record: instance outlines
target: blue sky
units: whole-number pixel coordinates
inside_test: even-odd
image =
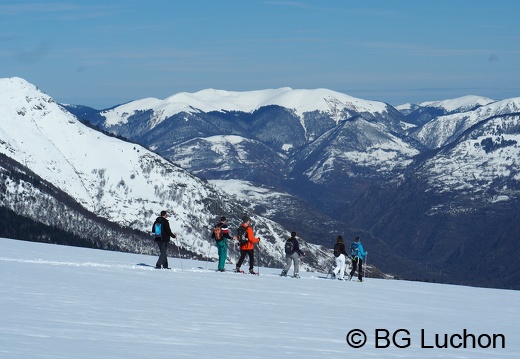
[[[34,84],[59,102],[86,105],[101,109],[132,100],[148,97],[164,98],[179,92],[193,92],[209,88],[240,91],[285,87],[300,89],[326,88],[369,100],[380,100],[394,105],[452,98],[467,95],[485,96],[496,99],[520,97],[520,0],[434,0],[357,0],[284,1],[268,0],[206,0],[42,1],[4,0],[0,5],[0,77],[21,77]]]

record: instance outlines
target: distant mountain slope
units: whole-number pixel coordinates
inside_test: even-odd
[[[417,141],[404,134],[403,116],[394,108],[384,103],[364,100],[327,90],[296,90],[284,89],[240,93],[211,90],[172,96],[164,100],[146,99],[126,104],[101,113],[107,121],[94,123],[103,129],[140,143],[196,175],[209,180],[234,179],[263,184],[299,197],[303,200],[297,210],[303,220],[311,222],[316,210],[328,217],[324,222],[332,224],[324,231],[337,233],[347,226],[344,222],[331,226],[337,219],[337,209],[353,200],[369,186],[378,182],[385,183],[405,168],[410,159],[418,153]],[[316,238],[316,243],[330,245],[331,239],[323,236],[323,227],[315,226],[313,231],[304,233],[311,238]],[[282,218],[284,211],[278,209],[276,221],[294,223],[289,214]]]
[[[371,189],[356,201],[343,218],[353,225],[365,228],[375,235],[383,237],[400,254],[415,258],[424,264],[423,270],[415,275],[422,279],[429,277],[445,282],[519,289],[517,274],[519,269],[520,246],[517,240],[520,227],[520,114],[498,115],[482,120],[467,130],[448,146],[443,147],[429,157],[418,160],[403,182],[396,186],[389,186]]]
[[[520,98],[514,98],[491,103],[470,111],[441,116],[437,117],[429,122],[418,128],[411,131],[411,136],[430,148],[436,149],[448,144],[459,137],[466,130],[480,122],[488,119],[492,117],[508,114],[520,113]]]
[[[142,232],[109,221],[85,209],[75,199],[14,160],[0,153],[0,203],[3,224],[0,229],[1,235],[33,241],[62,244],[148,254],[155,253],[155,246],[148,236],[144,236]],[[196,254],[188,249],[183,253]]]
[[[482,106],[485,106],[496,101],[485,97],[475,96],[464,96],[462,97],[439,101],[430,101],[421,103],[417,105],[404,105],[397,108],[406,116],[406,121],[418,125],[422,125],[437,117],[457,113],[472,111]]]
[[[375,178],[386,182],[390,170],[402,167],[417,151],[403,130],[403,117],[396,109],[382,102],[367,101],[325,89],[309,90],[283,89],[267,90],[238,93],[218,90],[206,90],[191,94],[183,93],[172,96],[164,100],[146,99],[133,102],[99,113],[107,119],[101,123],[98,118],[93,119],[93,123],[105,130],[141,143],[193,173],[209,179],[233,178],[264,183],[289,190],[322,184],[330,180],[326,173],[336,173],[350,178],[357,168],[363,168]],[[336,200],[343,198],[343,204],[359,195],[359,189],[345,191],[333,199],[332,207],[337,207]],[[372,146],[371,154],[359,156],[367,146]],[[330,202],[330,197],[326,196],[321,204]]]

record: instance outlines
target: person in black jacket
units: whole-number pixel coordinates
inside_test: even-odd
[[[346,259],[347,255],[346,250],[342,236],[338,236],[336,243],[334,246],[334,254],[335,258],[336,266],[333,270],[333,273],[336,278],[340,280],[343,280],[344,275],[346,267]]]
[[[286,257],[285,255],[286,264],[281,273],[280,276],[287,276],[287,274],[290,269],[293,261],[294,263],[294,273],[293,278],[299,278],[299,260],[300,256],[305,256],[305,253],[300,250],[298,241],[296,238],[296,232],[292,232],[290,238],[286,240],[285,247],[285,251]]]
[[[168,264],[167,252],[168,244],[170,241],[170,237],[177,238],[177,236],[172,233],[167,216],[168,216],[167,212],[163,210],[160,215],[160,217],[157,217],[152,228],[152,232],[156,234],[155,241],[158,245],[160,253],[160,255],[156,264],[156,268],[160,269],[161,267],[165,269],[169,269]],[[161,228],[160,235],[155,232],[156,224],[160,224]]]

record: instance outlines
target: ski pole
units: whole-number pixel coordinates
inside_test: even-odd
[[[257,245],[258,258],[257,265],[257,272],[258,276],[260,274],[259,269],[260,255],[260,251],[259,242]]]
[[[179,245],[176,244],[178,243],[175,243],[178,249],[178,254],[181,267],[181,270],[183,270],[183,266],[181,257],[180,248],[180,238],[179,240]],[[177,238],[176,236],[175,238]]]
[[[328,279],[330,274],[332,270],[332,266],[331,268],[330,266],[329,271],[325,279]]]
[[[234,239],[233,242],[233,257],[235,258],[233,258],[235,262],[234,263],[235,267],[238,262],[238,255],[237,244]]]
[[[367,265],[367,261],[368,253],[366,253],[365,257],[365,261],[363,271],[363,277],[365,277],[366,279],[365,273]]]
[[[209,258],[211,247],[211,243],[208,248],[207,257],[205,269],[207,270]]]

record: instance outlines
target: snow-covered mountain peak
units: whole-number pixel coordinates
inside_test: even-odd
[[[455,139],[466,130],[479,122],[491,117],[500,115],[516,113],[520,112],[520,98],[512,98],[504,100],[490,103],[486,105],[477,108],[471,111],[449,114],[444,116],[440,116],[427,123],[415,132],[413,136],[426,145],[431,148],[438,148],[446,144]]]
[[[3,88],[18,92],[23,91],[38,91],[37,87],[34,85],[28,82],[24,79],[19,77],[12,77],[8,78],[0,78],[0,84]]]
[[[478,96],[472,95],[468,95],[461,97],[452,99],[448,99],[440,101],[431,101],[420,103],[420,106],[425,107],[432,107],[441,108],[445,110],[449,113],[457,111],[460,112],[472,109],[479,106],[485,106],[496,101],[485,97]]]
[[[494,115],[498,115],[512,113],[520,112],[520,97],[514,98],[506,99],[492,103],[482,109],[485,109]]]
[[[14,109],[21,109],[28,106],[31,101],[36,100],[41,100],[46,103],[53,102],[53,100],[47,95],[42,92],[34,85],[19,77],[14,77],[10,78],[0,78],[0,87],[2,91],[0,94],[0,101],[11,110]]]
[[[236,111],[251,112],[263,106],[276,105],[292,109],[299,113],[318,110],[323,111],[329,111],[334,104],[334,101],[347,107],[355,107],[361,111],[370,112],[382,112],[386,110],[387,105],[381,102],[364,100],[327,89],[293,89],[289,87],[282,88],[240,92],[210,89],[203,90],[195,93],[180,93],[167,98],[165,102],[172,104],[184,103],[194,108],[199,109],[205,112],[214,111]]]
[[[160,157],[137,145],[104,135],[82,124],[71,114],[63,109],[48,96],[40,92],[37,88],[22,80],[0,79],[0,101],[2,107],[0,152],[23,164],[44,179],[74,197],[83,207],[110,220],[116,220],[123,224],[136,223],[136,214],[157,213],[162,206],[159,187],[168,186],[163,179],[165,169],[168,168],[170,178],[174,175],[178,182],[189,183],[194,190],[205,192],[203,186],[186,173],[172,165]],[[148,227],[140,227],[143,231]],[[156,189],[151,188],[155,183]]]
[[[162,100],[151,98],[134,101],[103,112],[102,115],[106,117],[106,126],[125,123],[129,116],[139,111],[151,110],[155,113],[153,125],[180,112],[186,112],[237,111],[250,113],[264,106],[276,105],[294,110],[297,115],[302,116],[305,112],[321,111],[330,113],[334,115],[339,113],[345,108],[356,112],[383,113],[387,111],[388,105],[382,102],[364,100],[327,89],[294,89],[287,87],[282,88],[240,92],[211,89],[207,89],[192,93],[185,92],[179,93]]]
[[[412,111],[412,110],[417,108],[418,106],[418,105],[411,103],[406,103],[401,105],[395,106],[396,109],[400,111]]]
[[[293,90],[287,86],[283,88],[239,92],[214,89],[207,89],[192,93],[184,92],[176,94],[165,99],[168,103],[186,103],[193,107],[201,110],[205,112],[214,111],[236,111],[251,112],[258,108],[267,104],[273,104],[271,99],[275,98],[279,95]]]

